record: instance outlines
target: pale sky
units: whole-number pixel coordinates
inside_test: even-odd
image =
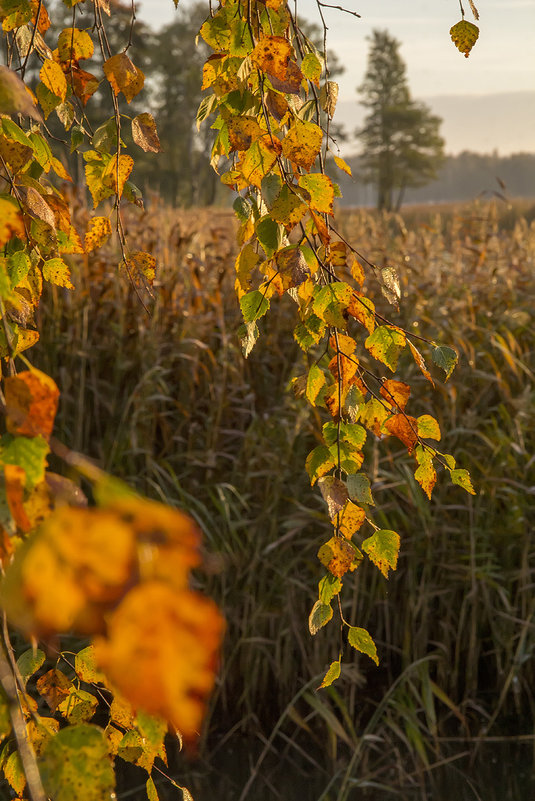
[[[333,5],[341,5],[360,14],[360,19],[331,8],[323,8],[328,28],[328,47],[336,53],[347,70],[336,79],[340,85],[339,101],[345,105],[358,101],[356,89],[365,74],[369,44],[366,39],[375,28],[386,29],[401,42],[400,53],[406,64],[410,89],[415,100],[447,95],[484,95],[535,91],[535,0],[474,0],[480,14],[480,37],[467,59],[454,47],[449,34],[450,27],[461,19],[459,0],[326,0],[322,0]],[[145,0],[136,3],[138,16],[155,28],[172,21],[175,10],[173,0]],[[298,14],[319,23],[316,0],[297,0]],[[526,150],[526,142],[534,141],[529,150],[535,150],[535,125],[532,130],[523,132],[522,145]],[[501,140],[494,145],[502,152],[518,148]],[[467,0],[463,0],[466,20],[474,22]],[[185,6],[191,5],[194,0],[179,0]],[[515,119],[510,119],[511,129],[515,127]]]

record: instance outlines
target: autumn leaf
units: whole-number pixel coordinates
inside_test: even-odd
[[[40,79],[44,86],[54,95],[64,102],[67,92],[67,83],[65,75],[59,65],[54,61],[50,59],[45,59],[39,74]]]
[[[435,441],[440,441],[441,437],[441,433],[439,425],[436,419],[430,415],[425,414],[417,418],[418,435],[423,438],[437,440]]]
[[[418,350],[408,338],[407,343],[412,354],[415,362],[419,369],[425,377],[432,385],[434,387],[435,385],[432,377],[427,368],[425,361],[422,356]]]
[[[84,240],[84,249],[88,253],[99,248],[108,240],[111,235],[111,224],[109,218],[97,216],[90,218]]]
[[[388,325],[382,325],[377,327],[374,331],[365,341],[365,346],[374,358],[386,365],[393,373],[396,369],[399,357],[406,343],[406,338],[404,333],[395,327]]]
[[[125,698],[149,714],[160,716],[179,729],[186,739],[191,739],[197,735],[201,726],[205,702],[213,687],[217,656],[223,631],[223,621],[214,603],[197,593],[186,590],[178,592],[162,582],[149,581],[131,590],[109,618],[107,635],[95,640],[95,656],[97,662]]]
[[[457,468],[450,470],[450,474],[452,483],[457,485],[463,488],[467,492],[472,495],[476,494],[472,484],[470,475],[468,471],[464,469]]]
[[[1,64],[0,69],[0,113],[9,115],[17,112],[25,116],[29,116],[38,122],[42,122],[42,118],[31,94],[16,72]]]
[[[279,36],[263,36],[255,47],[250,56],[252,60],[258,68],[283,81],[286,77],[289,63],[294,53],[293,47],[287,39]]]
[[[143,276],[150,286],[153,284],[156,272],[156,260],[153,255],[143,251],[133,251],[130,255],[129,262],[134,269],[135,272]]]
[[[404,411],[410,396],[411,391],[410,386],[402,382],[390,379],[386,379],[381,386],[380,393],[388,405],[400,411]]]
[[[52,432],[59,399],[59,391],[54,381],[48,376],[40,371],[35,369],[28,371],[23,371],[14,376],[6,377],[5,383],[6,425],[9,433],[29,437],[41,435],[48,440]]]
[[[132,123],[132,137],[134,142],[146,152],[159,152],[161,148],[160,142],[157,131],[156,124],[153,117],[150,113],[145,112],[140,114],[133,118]]]
[[[321,563],[336,577],[341,578],[349,571],[355,570],[357,566],[356,560],[358,556],[357,549],[347,540],[339,536],[334,536],[320,548],[317,555]]]
[[[366,629],[358,627],[350,627],[348,633],[348,641],[350,645],[358,651],[363,653],[370,657],[378,666],[379,662],[375,643]]]
[[[310,207],[316,211],[332,215],[333,211],[334,191],[333,185],[331,180],[327,175],[320,173],[299,176],[298,182],[300,187],[306,190],[309,196],[309,201]]]
[[[450,30],[451,39],[459,51],[464,54],[466,58],[468,58],[473,47],[477,41],[479,34],[479,30],[478,26],[463,19],[454,25]]]
[[[324,688],[332,685],[335,680],[338,679],[341,673],[341,661],[335,661],[331,663],[331,664],[325,675],[319,688],[318,689]]]
[[[60,258],[53,258],[45,261],[42,268],[43,278],[54,285],[69,289],[74,289],[70,276],[70,267]]]
[[[396,414],[385,421],[384,428],[391,434],[397,437],[405,445],[411,454],[418,440],[418,423],[416,419],[404,414]]]
[[[415,450],[415,454],[418,466],[414,474],[416,480],[420,485],[430,500],[437,479],[437,474],[433,464],[433,458],[428,449],[419,445]]]
[[[332,476],[326,476],[318,480],[318,486],[327,505],[329,517],[333,519],[344,506],[348,498],[347,488],[344,482],[339,479]]]
[[[115,788],[115,778],[106,738],[102,729],[92,724],[83,723],[78,725],[71,725],[61,730],[49,740],[42,752],[39,764],[39,769],[47,797],[51,797],[56,801],[99,801],[113,796]]]
[[[314,635],[332,619],[333,613],[332,607],[328,604],[324,603],[320,600],[315,602],[315,603],[310,614],[308,623],[310,633]]]
[[[396,532],[389,530],[378,530],[369,538],[363,541],[362,545],[362,549],[379,569],[383,575],[388,578],[389,569],[396,570],[400,543],[400,537]]]
[[[343,508],[334,519],[332,523],[338,525],[339,533],[347,539],[350,540],[355,533],[361,528],[366,519],[366,514],[364,510],[348,499]]]
[[[458,355],[453,349],[446,346],[437,346],[433,348],[432,354],[433,362],[445,372],[446,376],[446,382],[451,375],[458,361]]]
[[[116,97],[122,91],[128,103],[141,91],[144,85],[145,76],[142,71],[135,66],[126,53],[123,52],[112,56],[104,63],[103,69]]]
[[[0,247],[3,247],[12,237],[16,236],[23,239],[25,235],[25,231],[19,208],[14,199],[5,197],[0,197]]]
[[[61,62],[78,61],[91,58],[94,51],[94,45],[92,40],[87,31],[76,28],[64,28],[58,36],[58,56]]]
[[[306,122],[296,119],[282,143],[282,155],[295,165],[302,167],[308,171],[311,169],[320,151],[323,139],[321,128],[314,123],[310,122]]]
[[[312,450],[307,457],[305,466],[312,485],[322,476],[329,472],[335,466],[335,460],[331,452],[328,447],[321,445]]]
[[[55,668],[47,672],[37,680],[36,688],[39,693],[46,701],[53,712],[57,710],[62,701],[67,698],[73,686],[72,682],[67,677],[62,671]]]

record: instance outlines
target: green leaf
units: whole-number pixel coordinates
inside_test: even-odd
[[[333,598],[339,593],[342,588],[342,582],[340,578],[336,577],[330,573],[327,573],[320,581],[318,586],[319,590],[319,600],[324,604],[330,604]]]
[[[375,644],[367,630],[359,627],[350,627],[348,634],[348,643],[358,651],[367,655],[378,665],[379,661]]]
[[[23,680],[25,687],[29,678],[35,673],[36,673],[43,664],[46,658],[45,653],[39,649],[29,649],[22,654],[17,660],[17,666]]]
[[[319,630],[321,628],[326,625],[333,616],[333,612],[332,608],[329,604],[325,604],[318,600],[313,607],[309,617],[309,630],[312,635],[315,635]]]
[[[469,472],[465,469],[451,469],[450,472],[452,483],[461,487],[471,495],[475,495],[476,493],[474,489],[472,484],[471,479]]]
[[[329,686],[337,679],[338,679],[341,673],[341,662],[339,661],[332,662],[321,683],[320,688],[324,688]]]
[[[401,331],[389,325],[383,325],[377,327],[373,333],[367,337],[364,344],[374,358],[386,365],[393,373],[396,369],[399,356],[405,345],[406,341],[405,334]]]
[[[262,317],[267,312],[270,307],[270,300],[264,296],[264,294],[257,290],[254,290],[241,297],[240,301],[240,305],[245,323],[251,323]]]
[[[98,706],[98,699],[89,692],[73,687],[70,691],[68,696],[58,705],[57,709],[72,725],[89,721],[95,713]]]
[[[282,180],[280,176],[276,174],[269,174],[262,179],[261,184],[261,188],[262,196],[268,208],[270,209],[280,192],[282,187]]]
[[[335,465],[335,461],[329,449],[325,446],[321,445],[312,450],[307,457],[305,466],[312,485],[316,482],[317,479],[329,472]]]
[[[396,570],[400,543],[400,537],[396,532],[389,530],[378,530],[369,538],[362,543],[362,549],[379,569],[386,578],[388,578],[389,569]]]
[[[11,733],[11,729],[12,727],[9,703],[6,695],[2,687],[0,687],[0,742]],[[0,766],[0,770],[2,770],[1,764]]]
[[[355,475],[349,475],[346,480],[348,494],[351,500],[360,503],[375,505],[372,497],[371,490],[370,479],[364,474],[360,473]]]
[[[153,780],[150,776],[146,783],[146,789],[148,801],[159,801],[159,797]]]
[[[268,258],[272,256],[279,248],[282,242],[281,230],[279,225],[269,215],[265,215],[257,222],[255,229],[258,240],[265,252]]]
[[[435,364],[443,370],[446,374],[446,382],[451,375],[458,361],[458,356],[455,350],[446,346],[436,346],[432,352],[432,358]]]
[[[234,201],[233,208],[239,220],[243,223],[247,222],[250,217],[252,213],[252,208],[249,202],[245,198],[238,196]]]
[[[46,463],[46,457],[49,452],[49,447],[45,439],[41,436],[31,438],[22,436],[16,437],[6,433],[0,441],[0,463],[18,465],[25,470],[28,490],[44,479]]]
[[[346,329],[346,322],[343,313],[347,308],[350,302],[352,294],[352,288],[344,282],[334,282],[320,289],[315,295],[313,306],[314,313],[328,325]]]
[[[56,801],[108,801],[115,788],[115,778],[107,742],[103,730],[96,726],[88,724],[67,726],[47,743],[41,756],[39,767],[46,794]]]

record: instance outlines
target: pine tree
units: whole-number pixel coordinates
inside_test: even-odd
[[[377,186],[377,204],[379,209],[391,210],[400,208],[405,188],[423,186],[437,176],[436,172],[444,158],[444,142],[439,133],[441,119],[433,115],[428,107],[411,99],[406,74],[406,67],[399,53],[400,43],[385,31],[374,30],[372,39],[367,71],[363,82],[357,91],[363,96],[362,104],[369,110],[364,127],[356,132],[364,147],[362,161],[364,168],[363,178]]]

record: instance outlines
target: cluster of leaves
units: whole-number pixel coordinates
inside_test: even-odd
[[[7,620],[34,641],[34,647],[16,660],[6,627],[0,652],[0,742],[0,769],[18,797],[28,792],[33,799],[109,798],[115,786],[113,762],[117,756],[148,771],[147,794],[152,801],[158,797],[151,774],[155,758],[166,761],[164,739],[169,728],[191,743],[200,730],[206,700],[212,688],[224,624],[216,605],[189,587],[189,571],[200,564],[200,533],[182,512],[141,498],[51,437],[60,393],[51,377],[33,368],[22,353],[39,339],[34,321],[45,281],[64,290],[74,290],[69,259],[75,253],[88,258],[116,232],[120,262],[137,288],[151,289],[156,263],[151,253],[129,250],[121,220],[121,200],[138,203],[140,194],[130,179],[134,159],[123,152],[122,127],[129,125],[133,142],[146,153],[160,150],[154,118],[146,111],[130,118],[120,110],[120,95],[129,103],[143,88],[144,76],[125,51],[111,53],[104,20],[112,13],[109,0],[63,0],[72,13],[72,24],[50,41],[51,23],[43,0],[1,0],[0,16],[8,63],[0,69],[0,355],[5,366],[0,402],[6,426],[0,440],[0,557],[3,575],[0,599]],[[59,155],[54,153],[46,121],[55,114],[65,131],[64,150],[80,153],[85,164],[85,182],[95,207],[110,198],[109,210],[89,219],[85,232],[78,231],[69,200],[70,175]],[[109,91],[114,115],[93,131],[84,109],[100,85]],[[46,469],[51,451],[90,483],[96,505],[90,506],[77,484]],[[74,632],[92,643],[75,655],[62,651],[58,635]],[[57,654],[56,666],[45,671],[45,652],[36,647],[39,639]],[[37,673],[35,691],[27,688]],[[26,83],[35,78],[33,93]]]
[[[233,205],[238,218],[240,251],[236,261],[236,286],[244,321],[241,332],[243,351],[247,357],[259,337],[259,324],[275,298],[288,295],[296,306],[297,318],[294,335],[308,362],[308,370],[294,379],[295,394],[306,398],[311,407],[324,409],[330,416],[305,464],[312,484],[318,483],[333,526],[333,536],[319,548],[318,557],[328,572],[319,583],[319,594],[308,623],[313,635],[333,617],[332,601],[336,598],[342,627],[347,627],[349,645],[378,661],[375,645],[368,632],[345,621],[339,596],[345,575],[357,569],[365,555],[385,575],[396,567],[400,541],[398,533],[375,526],[370,478],[362,469],[366,436],[397,437],[415,458],[415,477],[430,499],[439,466],[449,473],[452,482],[474,492],[467,471],[457,468],[453,456],[440,453],[432,443],[442,438],[437,421],[429,413],[416,418],[406,412],[411,387],[399,380],[382,376],[382,371],[396,372],[401,355],[407,351],[432,385],[434,381],[414,340],[421,339],[384,318],[364,291],[365,275],[363,263],[377,274],[387,298],[396,306],[399,296],[399,282],[391,268],[382,271],[362,257],[334,226],[333,203],[340,190],[325,170],[330,155],[341,172],[351,172],[347,164],[334,153],[330,127],[339,88],[329,77],[328,63],[300,29],[284,0],[224,0],[201,28],[201,36],[214,51],[203,68],[203,88],[211,90],[200,105],[198,123],[217,111],[212,127],[217,133],[212,151],[212,164],[221,171],[221,181],[239,194]],[[446,346],[427,341],[433,361],[449,378],[457,361],[457,352]],[[328,670],[321,686],[328,686],[340,673],[340,656]],[[365,524],[371,528],[371,536],[361,535]]]

